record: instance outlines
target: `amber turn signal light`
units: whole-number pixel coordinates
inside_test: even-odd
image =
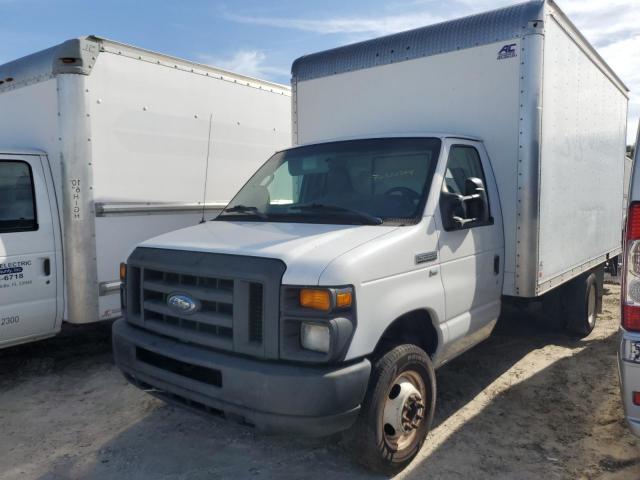
[[[122,262],[124,263],[120,263],[119,270],[119,276],[121,281],[124,282],[126,278],[126,269],[127,271],[126,263]]]
[[[327,311],[331,310],[331,295],[329,290],[321,289],[301,289],[299,295],[300,305],[303,307],[310,308],[318,310]]]
[[[336,289],[330,288],[322,289],[302,288],[299,293],[299,300],[300,306],[328,312],[335,308],[339,309],[351,307],[353,298],[352,288]]]
[[[336,294],[336,308],[346,308],[352,306],[352,293],[349,289],[344,291],[338,291]]]

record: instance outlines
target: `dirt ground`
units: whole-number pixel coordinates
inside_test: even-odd
[[[355,464],[334,439],[305,439],[262,436],[252,429],[213,417],[204,417],[168,406],[127,384],[112,363],[108,325],[68,329],[56,339],[0,351],[0,479],[210,479],[214,478],[341,479],[384,478],[371,474]],[[409,479],[640,479],[640,444],[629,432],[623,420],[616,367],[616,333],[619,322],[618,304],[619,286],[607,284],[604,311],[593,334],[581,341],[546,332],[532,321],[531,312],[510,311],[504,316],[492,338],[437,371],[438,391],[435,425],[417,459],[396,478]]]

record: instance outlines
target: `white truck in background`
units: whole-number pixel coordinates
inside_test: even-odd
[[[624,84],[552,1],[539,0],[306,56],[294,61],[292,74],[294,148],[278,152],[262,166],[215,220],[144,241],[128,259],[123,301],[126,315],[112,325],[115,362],[130,381],[169,401],[242,420],[264,430],[322,435],[349,429],[345,444],[366,467],[390,473],[403,468],[417,454],[430,428],[437,396],[434,370],[491,335],[505,300],[544,301],[560,325],[582,337],[593,330],[601,297],[605,261],[621,252],[622,198],[628,92]]]
[[[205,212],[210,216],[221,209],[270,154],[291,144],[290,88],[95,37],[85,37],[67,42],[0,66],[0,203],[0,348],[52,336],[60,330],[62,321],[83,323],[120,317],[119,266],[139,241],[162,233],[198,223]]]

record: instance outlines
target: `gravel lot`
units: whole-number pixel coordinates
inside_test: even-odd
[[[218,418],[207,418],[171,407],[128,385],[111,363],[109,325],[69,328],[56,339],[0,351],[0,478],[7,479],[148,479],[263,478],[296,479],[378,478],[354,464],[334,439],[266,438],[253,430]],[[640,479],[640,444],[628,431],[623,420],[615,361],[619,287],[608,283],[604,311],[594,332],[581,342],[543,331],[532,321],[531,312],[508,311],[492,338],[438,371],[438,402],[434,427],[419,457],[397,478],[410,479],[531,478]]]

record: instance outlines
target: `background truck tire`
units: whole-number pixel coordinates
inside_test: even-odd
[[[354,455],[356,460],[368,469],[388,474],[393,474],[404,468],[413,459],[420,449],[429,430],[433,417],[435,405],[436,385],[433,365],[425,351],[414,345],[405,344],[393,348],[375,362],[359,419],[354,426],[346,435],[345,447]]]
[[[595,272],[591,272],[587,274],[579,277],[568,285],[566,290],[567,314],[567,332],[581,338],[588,336],[594,328],[596,323],[599,302],[598,299],[602,292]]]

